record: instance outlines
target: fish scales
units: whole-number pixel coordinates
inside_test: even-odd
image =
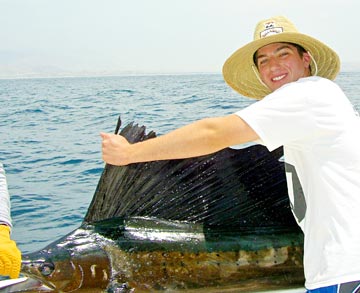
[[[235,287],[250,279],[259,279],[264,283],[266,279],[270,284],[277,284],[280,289],[283,284],[297,286],[301,286],[303,282],[302,270],[303,271],[301,255],[302,253],[301,247],[283,247],[276,249],[265,249],[261,251],[253,252],[246,251],[185,253],[157,251],[153,252],[133,253],[130,254],[123,251],[110,252],[113,256],[113,265],[127,263],[127,267],[116,268],[121,272],[118,278],[118,282],[129,288],[134,288],[142,290],[185,290],[203,287],[212,287],[220,289],[225,287],[231,284]],[[250,289],[243,286],[243,290]]]
[[[220,290],[231,285],[251,292],[252,282],[250,288],[246,284],[251,280],[261,280],[255,290],[271,287],[277,288],[300,286],[303,281],[302,252],[302,240],[298,234],[281,230],[269,232],[267,228],[257,232],[257,236],[237,232],[227,231],[220,241],[216,241],[210,231],[205,231],[202,225],[138,217],[129,219],[117,219],[86,225],[70,234],[61,241],[44,249],[36,257],[45,262],[29,267],[27,273],[43,279],[43,283],[62,292],[70,292],[83,288],[116,292],[152,292],[174,290],[180,291],[193,290],[206,287]],[[58,269],[45,276],[40,275],[44,270],[44,264],[54,264]],[[57,259],[53,258],[56,253]]]

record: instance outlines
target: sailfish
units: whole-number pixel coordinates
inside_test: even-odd
[[[157,161],[119,166],[105,165],[88,210],[80,227],[40,250],[23,256],[21,272],[23,282],[3,287],[0,292],[186,292],[253,292],[303,287],[304,282],[303,263],[303,235],[293,217],[288,199],[282,148],[270,152],[262,145],[252,145],[239,149],[228,148],[210,155],[187,159]],[[132,143],[156,137],[155,131],[146,132],[146,127],[132,122],[120,131],[121,121],[119,117],[115,132],[125,137]]]

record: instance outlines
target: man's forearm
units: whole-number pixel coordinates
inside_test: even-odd
[[[159,137],[130,145],[120,137],[107,135],[103,134],[103,157],[106,162],[116,165],[124,165],[132,163],[160,160],[187,158],[209,154],[235,144],[243,143],[250,140],[253,140],[256,136],[246,123],[234,115],[200,120]]]
[[[139,162],[157,160],[174,159],[178,159],[198,156],[208,154],[216,151],[224,147],[220,140],[216,138],[216,131],[207,120],[201,120],[189,125],[182,127],[164,135],[160,136],[155,139],[150,139],[146,141],[140,142],[129,146],[129,159],[133,162]]]

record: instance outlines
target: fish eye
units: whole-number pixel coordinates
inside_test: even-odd
[[[43,276],[48,276],[53,272],[55,268],[54,264],[49,262],[46,262],[42,264],[39,268],[39,270]]]

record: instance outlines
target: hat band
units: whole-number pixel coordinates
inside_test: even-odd
[[[316,76],[317,76],[318,71],[318,67],[316,62],[314,58],[310,52],[308,50],[307,54],[308,53],[315,66],[315,73],[311,75]]]
[[[253,71],[256,76],[258,80],[265,88],[269,90],[269,88],[262,80],[259,75],[259,73],[257,68],[253,63],[252,66],[251,65]]]

